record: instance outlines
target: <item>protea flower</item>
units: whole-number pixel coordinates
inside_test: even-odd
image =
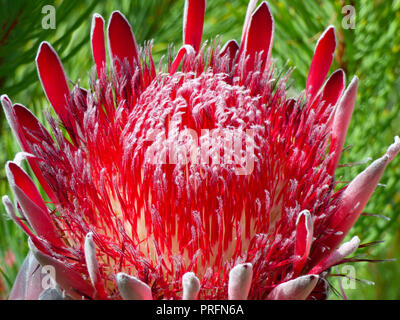
[[[328,293],[327,278],[331,266],[339,264],[359,247],[359,237],[341,244],[371,196],[386,166],[400,150],[398,137],[384,155],[370,165],[351,182],[338,189],[335,175],[356,98],[358,80],[355,76],[346,88],[344,71],[338,69],[326,80],[332,62],[336,44],[334,28],[330,25],[318,40],[307,79],[305,91],[297,98],[288,97],[286,90],[290,74],[276,79],[271,55],[274,23],[268,4],[250,0],[240,44],[231,39],[222,48],[217,42],[209,46],[201,42],[206,0],[187,0],[185,4],[182,47],[156,68],[152,58],[150,42],[139,48],[127,19],[117,10],[112,14],[106,30],[111,64],[106,64],[104,19],[96,13],[93,18],[91,41],[96,70],[89,90],[75,86],[71,92],[58,55],[47,42],[41,43],[36,60],[39,76],[48,99],[58,117],[47,116],[51,134],[25,106],[12,103],[6,95],[1,100],[9,123],[23,151],[6,164],[6,173],[15,196],[19,216],[7,195],[2,199],[9,214],[29,237],[30,251],[23,265],[10,295],[11,299],[63,298],[88,299],[325,299]],[[52,266],[55,272],[56,289],[43,290],[41,266]],[[19,164],[26,159],[50,201],[46,204],[32,180]]]

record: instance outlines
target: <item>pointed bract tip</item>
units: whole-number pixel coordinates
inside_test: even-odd
[[[93,232],[89,232],[86,234],[86,238],[88,241],[92,240],[93,236]]]
[[[248,5],[246,13],[245,20],[243,27],[241,41],[242,45],[244,41],[247,34],[247,32],[250,20],[258,1],[259,0],[250,0]]]
[[[314,228],[312,216],[308,210],[304,210],[297,216],[296,227],[296,233],[295,254],[297,259],[294,263],[294,269],[295,274],[300,274],[304,267],[307,261],[313,239]]]
[[[269,300],[304,300],[308,297],[315,287],[319,279],[319,275],[311,274],[296,278],[280,284],[273,289],[270,293],[267,298]]]
[[[6,164],[5,169],[7,178],[12,189],[16,187],[21,188],[21,189],[24,193],[25,194],[30,194],[33,189],[38,192],[32,180],[22,167],[17,163],[13,161],[7,161]],[[22,178],[24,182],[20,182],[19,182]],[[18,185],[16,184],[21,184],[22,183],[22,186]],[[31,184],[29,184],[25,183],[27,182]]]
[[[15,184],[14,173],[13,175],[12,168],[14,166],[18,166],[12,161],[7,161],[5,167],[6,175],[9,182],[11,186],[14,186]]]
[[[140,64],[139,51],[133,31],[131,26],[129,22],[125,16],[119,11],[114,11],[111,15],[107,28],[108,42],[110,55],[115,67],[119,70],[121,64],[126,58],[132,70],[136,67],[135,66]],[[117,59],[119,62],[114,61]]]
[[[122,19],[124,23],[125,23],[130,27],[132,34],[133,32],[131,26],[128,20],[122,12],[118,10],[116,10],[112,12],[108,23],[108,28],[113,20],[118,19]]]
[[[336,42],[336,30],[334,26],[335,25],[329,25],[324,31],[322,35],[320,36],[322,37],[329,34],[329,35],[334,37],[334,38]]]
[[[5,206],[5,204],[11,202],[10,198],[6,195],[2,196],[2,202]]]
[[[348,86],[342,94],[339,100],[335,111],[333,120],[332,129],[331,152],[333,155],[331,162],[329,165],[328,172],[333,175],[339,163],[343,148],[347,132],[351,119],[353,112],[357,94],[358,84],[358,77],[354,76]]]
[[[36,256],[39,251],[35,245],[34,244],[31,238],[29,236],[28,239],[28,247],[33,254],[34,254],[35,258]]]
[[[301,211],[298,216],[296,222],[296,224],[297,226],[302,216],[306,216],[305,217],[308,222],[311,217],[310,211],[306,209],[302,211]]]
[[[0,98],[0,100],[3,106],[7,103],[7,104],[11,104],[11,101],[9,97],[7,96],[9,95],[3,94],[2,94]]]
[[[36,63],[39,57],[45,50],[47,51],[51,51],[56,54],[56,52],[49,42],[45,41],[42,41],[39,46],[38,49],[37,54],[35,59]]]
[[[329,224],[331,228],[333,228],[337,231],[324,240],[326,246],[330,250],[319,251],[313,258],[314,261],[319,261],[328,256],[334,249],[338,247],[341,242],[357,220],[379,182],[380,179],[390,159],[390,155],[386,154],[385,155],[371,163],[366,169],[356,176],[354,180],[350,182],[340,196],[340,201],[335,214],[331,216]],[[398,147],[396,144],[396,148],[393,148],[391,152],[395,152]]]
[[[200,290],[200,286],[201,286],[199,279],[197,278],[193,272],[186,272],[182,277],[183,295],[182,299],[185,300],[193,300],[197,299],[198,294]]]
[[[90,260],[86,263],[95,264],[97,265],[97,262],[95,254],[95,245],[93,239],[93,234],[94,233],[90,232],[85,236],[85,241],[84,245],[85,253],[86,260]]]
[[[97,24],[100,22],[103,26],[104,27],[105,20],[104,19],[100,14],[96,13],[94,13],[92,17],[91,30],[91,37],[93,37],[93,32]]]
[[[151,288],[146,284],[137,278],[126,274],[121,272],[116,275],[116,280],[118,288],[122,298],[125,300],[152,300]]]
[[[360,238],[358,236],[354,236],[351,240],[345,243],[341,246],[340,246],[338,250],[342,253],[344,257],[345,257],[356,251],[359,246],[360,242]]]
[[[319,274],[323,272],[333,266],[339,263],[346,257],[353,253],[358,249],[360,242],[359,236],[354,236],[350,241],[343,243],[340,247],[335,250],[328,256],[320,262],[310,270],[310,274]]]
[[[190,45],[183,45],[180,50],[184,50],[185,51],[187,55],[195,54],[195,49]]]
[[[345,84],[346,80],[346,75],[345,71],[341,68],[337,69],[337,70],[333,72],[331,76],[334,75],[342,78],[343,83]]]
[[[120,16],[125,18],[125,16],[118,10],[114,10],[113,12],[112,10],[111,17],[116,16]]]
[[[11,99],[5,94],[4,94],[0,96],[0,101],[3,108],[4,113],[9,124],[12,129],[13,129],[15,125],[15,121],[13,113],[13,107]]]
[[[95,244],[93,240],[93,234],[94,233],[90,232],[85,236],[84,251],[86,264],[89,275],[92,285],[96,290],[97,298],[102,299],[107,299],[107,295],[102,281],[99,266],[96,255],[96,249]]]
[[[389,162],[393,160],[393,159],[400,151],[400,138],[397,136],[395,136],[394,141],[394,143],[390,145],[388,149],[387,148],[386,156],[387,154],[389,158],[388,160]]]
[[[269,19],[271,30],[271,37],[272,39],[274,30],[275,24],[275,22],[273,16],[272,11],[269,5],[266,1],[263,1],[256,9],[253,13],[252,15],[252,19],[255,15],[259,14],[263,15],[261,16],[268,20]]]
[[[229,274],[228,295],[228,300],[246,300],[249,293],[252,280],[253,272],[252,263],[245,263],[237,265],[231,270]]]
[[[77,124],[72,119],[71,111],[68,107],[68,102],[70,98],[70,93],[68,83],[62,63],[60,58],[55,50],[48,42],[45,41],[40,44],[36,58],[36,64],[38,75],[44,91],[52,107],[66,127],[74,126]],[[73,130],[72,127],[69,129]]]
[[[336,47],[337,43],[336,29],[335,28],[333,25],[331,25],[327,27],[327,28],[323,33],[318,41],[318,42],[323,38],[325,38],[334,44],[334,47]],[[333,52],[334,54],[334,49]]]
[[[269,2],[263,1],[254,11],[252,14],[255,15],[253,14],[259,10],[265,10],[265,12],[267,12],[270,17],[272,21],[273,24],[274,22],[271,8],[268,3]]]
[[[354,83],[354,84],[358,84],[359,80],[358,76],[354,75],[350,83],[350,85]]]
[[[205,13],[206,9],[206,0],[186,0],[185,3],[183,21],[183,43],[193,46],[194,50],[197,52],[200,50],[203,31]]]
[[[345,93],[352,95],[354,95],[354,100],[356,95],[358,87],[359,79],[357,76],[353,76],[353,77],[348,86],[346,89]],[[344,98],[345,98],[343,94],[342,100]]]
[[[14,163],[19,166],[22,166],[22,162],[25,160],[30,159],[38,159],[38,157],[32,154],[27,152],[21,151],[16,154],[13,160]]]
[[[329,25],[323,32],[319,38],[316,44],[315,51],[316,51],[321,41],[328,41],[328,42],[333,44],[333,48],[332,53],[333,54],[335,48],[337,43],[336,31],[334,26],[333,25]]]
[[[104,19],[100,14],[96,13],[94,13],[93,15],[93,19],[92,17],[93,21],[95,19],[102,19],[100,20],[104,21]]]
[[[186,44],[181,47],[171,65],[169,72],[170,74],[174,74],[177,70],[184,56],[189,55],[195,54],[195,52],[194,48],[190,45]]]
[[[7,212],[8,215],[12,220],[15,216],[15,211],[14,206],[10,198],[6,195],[5,194],[2,198],[2,202]]]
[[[324,82],[326,77],[328,74],[334,57],[334,53],[336,48],[336,37],[335,30],[333,26],[329,26],[323,33],[318,40],[315,48],[314,53],[309,70],[306,83],[306,87],[307,93],[312,101],[319,91]]]

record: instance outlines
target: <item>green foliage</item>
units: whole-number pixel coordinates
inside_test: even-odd
[[[343,154],[341,163],[357,162],[368,157],[376,158],[382,155],[395,136],[400,134],[400,1],[374,0],[307,0],[269,0],[275,21],[275,33],[273,53],[278,68],[296,66],[293,76],[293,94],[298,94],[304,87],[309,66],[317,39],[329,24],[334,24],[337,31],[338,47],[333,69],[344,68],[349,81],[356,74],[360,79],[357,103],[346,141],[352,147]],[[107,19],[113,10],[117,9],[124,13],[132,25],[138,42],[154,39],[154,53],[156,60],[167,53],[168,43],[174,43],[177,47],[181,44],[183,0],[157,0],[85,1],[80,0],[56,1],[0,0],[1,10],[0,17],[0,94],[7,93],[12,99],[28,105],[40,118],[43,110],[48,107],[35,70],[34,60],[39,43],[46,40],[52,44],[62,59],[67,74],[73,83],[80,80],[85,87],[92,69],[89,36],[92,13],[98,12]],[[399,257],[400,195],[400,157],[389,166],[380,182],[385,185],[377,189],[365,211],[390,217],[390,221],[373,217],[361,217],[353,230],[364,243],[384,239],[385,243],[369,248],[368,255],[380,259]],[[218,34],[223,43],[230,39],[240,40],[248,0],[208,0],[203,39],[211,40]],[[353,299],[400,299],[398,288],[400,283],[399,272],[400,262],[388,262],[381,264],[356,264],[357,277],[373,280],[377,284],[373,287],[357,283],[357,290],[349,290],[345,293]],[[26,253],[25,236],[3,215],[0,219],[0,261],[10,250],[15,253],[17,262],[13,267],[1,262],[0,271],[4,276],[6,287],[11,284]],[[0,143],[0,168],[4,167],[5,160],[12,159],[18,148],[4,121],[0,121],[1,134]],[[56,8],[57,26],[55,30],[42,28],[41,23],[43,18],[42,7],[51,4]],[[342,24],[347,18],[341,9],[348,4],[354,6],[356,15],[355,29],[345,29]],[[349,181],[367,165],[339,168],[338,180]],[[10,194],[3,169],[0,169],[0,194]]]

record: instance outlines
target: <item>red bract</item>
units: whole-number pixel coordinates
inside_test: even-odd
[[[326,80],[332,62],[336,44],[334,27],[329,27],[318,41],[311,64],[305,92],[297,98],[287,97],[286,84],[290,74],[276,80],[271,57],[274,23],[268,4],[264,2],[256,8],[257,1],[250,1],[240,45],[232,39],[225,46],[201,44],[206,0],[188,0],[185,5],[183,47],[156,69],[151,52],[151,42],[139,47],[129,24],[119,11],[113,13],[108,24],[107,35],[112,66],[106,66],[104,19],[95,13],[93,18],[91,43],[97,74],[89,91],[76,86],[70,91],[60,60],[48,42],[41,43],[36,61],[40,78],[48,99],[61,122],[47,115],[52,134],[22,105],[12,103],[6,95],[1,98],[7,118],[23,152],[5,167],[21,216],[15,214],[12,202],[5,196],[3,201],[10,215],[29,236],[30,253],[20,272],[10,298],[17,299],[25,298],[148,299],[176,298],[191,299],[309,299],[326,297],[326,276],[331,266],[339,264],[359,247],[359,238],[340,244],[361,213],[387,165],[399,151],[400,143],[397,137],[384,156],[374,162],[349,184],[336,192],[335,174],[355,101],[358,81],[356,76],[345,90],[345,73],[338,69]],[[38,265],[54,267],[57,289],[42,290]],[[23,158],[27,160],[51,202],[46,205],[31,179],[19,165]]]

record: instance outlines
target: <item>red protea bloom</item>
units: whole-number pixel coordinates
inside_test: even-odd
[[[186,0],[184,19],[183,45],[174,58],[156,68],[151,55],[151,43],[138,48],[130,25],[118,10],[112,14],[107,29],[111,66],[107,66],[103,18],[95,14],[92,26],[92,48],[97,74],[93,77],[90,91],[76,86],[71,93],[59,58],[47,42],[41,44],[36,61],[43,88],[61,123],[47,114],[52,134],[21,104],[12,104],[7,95],[1,98],[8,121],[23,150],[5,169],[21,216],[17,216],[8,197],[3,198],[7,211],[29,236],[30,251],[9,298],[58,298],[63,291],[63,297],[95,299],[149,299],[153,298],[214,299],[290,299],[325,298],[327,293],[325,277],[331,267],[356,250],[360,242],[357,237],[339,246],[361,213],[387,165],[400,150],[398,137],[382,157],[375,161],[349,184],[336,192],[335,174],[355,101],[358,81],[356,76],[345,90],[345,73],[339,69],[325,81],[331,65],[336,44],[334,27],[329,27],[318,41],[311,64],[304,94],[295,99],[287,96],[286,85],[289,75],[276,80],[270,55],[273,41],[274,22],[266,1],[256,8],[257,1],[250,0],[240,44],[231,39],[222,49],[218,44],[208,47],[201,42],[206,0]],[[43,291],[39,266],[51,265],[55,271],[56,289]],[[46,204],[31,179],[19,166],[23,158],[27,160],[51,202]]]

